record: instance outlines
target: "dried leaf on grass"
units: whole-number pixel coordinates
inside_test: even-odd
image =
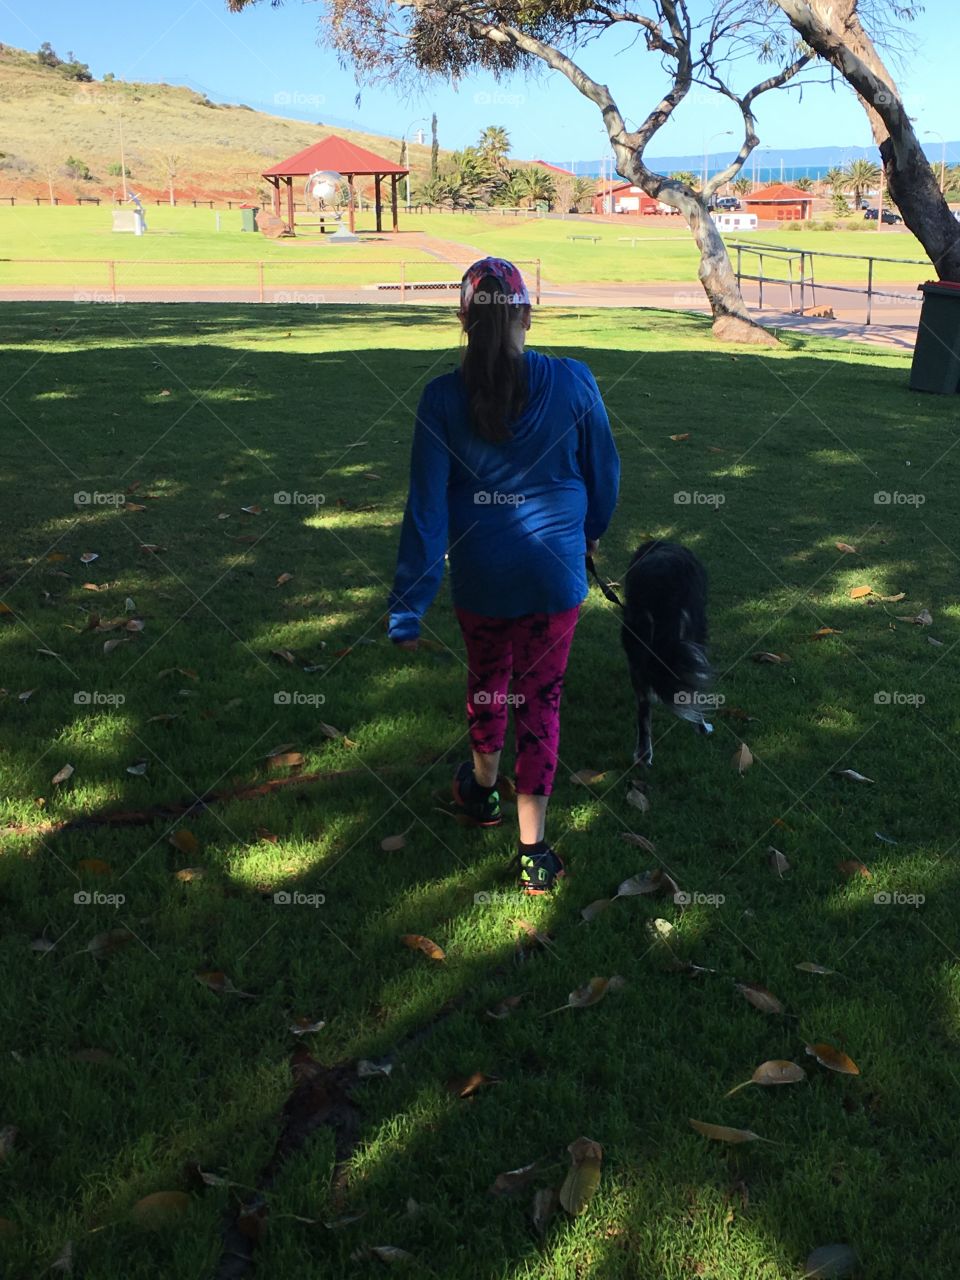
[[[801,1280],[841,1280],[852,1273],[858,1267],[858,1257],[854,1250],[846,1244],[829,1244],[814,1249],[807,1258],[804,1265],[805,1269]]]
[[[774,1086],[798,1083],[806,1079],[806,1075],[802,1067],[789,1060],[767,1060],[759,1065],[753,1073],[750,1079],[728,1091],[724,1096],[729,1097],[752,1084],[764,1086]]]
[[[688,1123],[699,1133],[703,1136],[713,1140],[737,1144],[753,1141],[767,1141],[751,1130],[741,1129],[699,1121],[691,1118]]]
[[[735,987],[751,1005],[766,1014],[779,1014],[784,1012],[784,1006],[769,990],[757,984],[745,983],[736,983]]]
[[[785,873],[792,869],[789,861],[783,853],[771,845],[767,851],[767,857],[768,863],[771,869],[782,878]]]
[[[194,974],[195,980],[217,994],[232,995],[244,998],[257,998],[253,995],[236,988],[231,979],[222,971],[207,971]]]
[[[805,1045],[806,1053],[814,1058],[823,1066],[838,1073],[852,1075],[860,1075],[860,1070],[854,1061],[844,1052],[825,1042],[819,1042]]]
[[[617,974],[609,978],[603,977],[595,977],[583,986],[571,992],[568,997],[567,1003],[548,1013],[554,1013],[567,1008],[587,1008],[599,1003],[608,992],[622,989],[626,984],[625,979]]]
[[[742,776],[752,765],[754,761],[753,754],[745,743],[741,742],[740,745],[731,758],[731,766]]]
[[[163,1191],[150,1194],[137,1201],[130,1211],[131,1219],[140,1227],[147,1230],[163,1230],[174,1224],[187,1211],[190,1202],[187,1194],[180,1191]]]
[[[572,1216],[579,1216],[586,1209],[599,1187],[604,1149],[600,1144],[586,1137],[580,1137],[567,1146],[571,1159],[571,1167],[559,1192],[560,1205]]]
[[[423,952],[429,958],[436,961],[444,961],[446,957],[444,951],[432,940],[422,935],[415,934],[411,935],[402,935],[401,940],[406,947]]]

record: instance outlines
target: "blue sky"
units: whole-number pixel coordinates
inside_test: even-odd
[[[125,0],[96,0],[92,5],[70,0],[0,0],[0,41],[32,50],[48,39],[62,56],[71,48],[99,77],[109,71],[123,78],[193,84],[218,101],[233,101],[312,121],[347,124],[398,136],[436,109],[443,147],[467,145],[488,124],[504,125],[511,134],[514,155],[522,158],[543,157],[559,161],[599,158],[606,142],[597,111],[560,75],[498,83],[485,76],[463,81],[457,91],[444,81],[433,81],[419,97],[401,100],[390,88],[365,88],[358,107],[353,74],[338,67],[335,55],[315,43],[321,7],[313,0],[289,0],[278,10],[265,3],[238,15],[228,14],[224,0],[171,0],[160,6]],[[871,142],[865,115],[848,88],[818,84],[805,88],[802,103],[796,93],[770,92],[757,103],[764,164],[777,164],[777,150],[816,145],[866,146]],[[920,131],[937,130],[949,140],[960,138],[960,98],[956,93],[956,41],[943,38],[955,26],[956,0],[927,0],[926,11],[911,28],[916,48],[897,71],[903,95]],[[609,83],[628,118],[641,117],[655,102],[665,83],[655,58],[643,51],[619,51],[625,41],[618,36],[605,38],[580,55],[590,74]],[[699,91],[650,147],[647,155],[702,154],[705,144],[714,156],[735,140],[721,135],[738,127],[739,117],[732,105]],[[939,159],[940,140],[925,138],[930,154]],[[960,162],[954,147],[947,161]],[[692,0],[695,12],[707,0]]]

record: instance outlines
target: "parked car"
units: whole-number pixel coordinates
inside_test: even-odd
[[[886,224],[898,224],[904,222],[901,216],[888,209],[884,208],[882,214],[882,221]],[[876,221],[878,218],[878,208],[872,207],[864,210],[864,219]]]
[[[741,202],[736,196],[724,196],[718,198],[715,203],[716,208],[723,211],[734,211],[741,209]]]

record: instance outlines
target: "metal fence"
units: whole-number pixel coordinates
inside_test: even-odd
[[[764,285],[775,284],[788,287],[791,309],[796,305],[795,289],[799,294],[799,313],[806,312],[808,295],[812,308],[817,306],[816,292],[849,293],[866,297],[866,325],[873,321],[873,299],[878,298],[892,299],[902,304],[906,301],[914,302],[905,295],[876,287],[874,283],[875,263],[916,264],[932,269],[929,259],[915,259],[895,258],[876,255],[860,255],[804,249],[780,245],[760,245],[748,242],[728,242],[727,249],[736,250],[736,275],[738,284],[747,281],[759,283],[758,307],[762,310],[764,303]],[[817,258],[843,259],[866,264],[866,278],[863,286],[824,283],[818,284],[815,278],[815,262]],[[790,272],[785,276],[767,275],[764,269],[765,257],[786,265],[780,269]],[[743,254],[754,255],[758,260],[758,274],[747,273],[743,267]],[[793,273],[799,263],[798,274]]]
[[[121,303],[154,300],[211,300],[318,304],[352,301],[360,289],[385,299],[406,302],[432,294],[448,296],[459,290],[462,273],[473,259],[458,260],[358,258],[237,259],[176,259],[0,258],[0,289],[23,298],[41,299],[72,292],[72,301]],[[531,268],[531,292],[536,305],[541,302],[541,259],[517,260],[517,266]],[[60,277],[47,282],[13,280],[9,277],[26,275],[21,267],[42,267],[34,275]],[[202,268],[210,269],[204,281]],[[172,271],[176,279],[163,278]],[[72,268],[61,272],[50,268]]]

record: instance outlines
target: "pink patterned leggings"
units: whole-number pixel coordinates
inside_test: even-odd
[[[579,612],[578,606],[559,613],[539,613],[516,618],[488,617],[457,608],[456,612],[466,644],[469,671],[467,705],[468,726],[473,750],[485,754],[502,750],[506,734],[508,707],[513,706],[516,744],[516,789],[521,794],[550,795],[556,770],[559,735],[559,709],[566,667]]]

